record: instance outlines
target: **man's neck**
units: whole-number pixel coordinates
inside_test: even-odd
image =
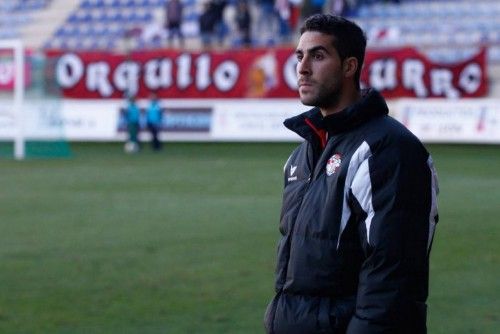
[[[325,117],[339,112],[343,110],[351,105],[355,103],[360,99],[361,95],[360,91],[354,89],[349,92],[349,94],[344,94],[335,105],[330,106],[326,108],[320,108],[321,114]]]

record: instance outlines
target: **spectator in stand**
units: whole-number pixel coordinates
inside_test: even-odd
[[[165,7],[166,11],[166,28],[168,36],[169,45],[172,46],[173,44],[174,35],[177,35],[181,49],[184,45],[184,38],[181,27],[182,22],[182,18],[183,6],[180,0],[168,0]]]
[[[342,16],[344,16],[346,5],[346,1],[344,0],[327,0],[327,8],[326,13]]]
[[[359,7],[366,4],[367,3],[363,2],[367,0],[343,0],[344,4],[341,15],[346,16],[356,16]]]
[[[215,15],[214,8],[211,1],[203,2],[203,7],[202,12],[199,18],[199,23],[200,35],[203,49],[206,49],[210,47],[213,39],[215,23]]]
[[[291,36],[291,25],[292,7],[292,3],[288,0],[275,0],[275,9],[278,17],[279,23],[279,31],[280,39],[281,43],[286,43],[290,42]]]
[[[242,46],[246,47],[250,47],[252,43],[251,38],[251,31],[250,33],[251,25],[251,17],[248,5],[246,0],[241,0],[237,1],[236,14],[235,18]]]
[[[301,17],[304,19],[312,15],[317,14],[321,14],[323,11],[323,7],[325,4],[325,0],[303,0],[303,4],[301,13]]]
[[[159,132],[161,128],[162,118],[162,110],[160,105],[156,94],[152,93],[150,96],[150,103],[146,111],[146,117],[147,127],[151,135],[151,143],[153,151],[159,151],[161,148],[161,143],[159,139]]]
[[[214,29],[217,39],[219,46],[223,46],[227,28],[224,19],[224,11],[228,3],[227,0],[211,0],[211,6],[213,11],[214,19]]]
[[[292,32],[297,30],[300,18],[301,7],[302,5],[302,0],[288,0],[290,3],[290,18],[289,20],[291,33]]]
[[[259,8],[259,16],[257,22],[257,29],[258,35],[261,40],[261,43],[269,45],[269,44],[273,45],[276,41],[275,39],[276,33],[277,15],[275,7],[275,0],[257,0],[257,4]]]

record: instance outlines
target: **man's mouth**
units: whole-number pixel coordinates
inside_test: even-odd
[[[304,81],[302,80],[298,82],[298,86],[301,87],[305,87],[312,86],[312,82],[308,81]]]

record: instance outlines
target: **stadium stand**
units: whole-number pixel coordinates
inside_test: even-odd
[[[138,48],[163,46],[159,39],[165,39],[162,33],[163,19],[163,8],[167,0],[83,0],[78,2],[40,0],[12,0],[2,2],[0,9],[2,14],[0,37],[4,38],[28,35],[20,32],[19,27],[34,21],[38,22],[36,33],[40,33],[39,28],[49,22],[53,29],[52,37],[45,39],[44,47],[49,48],[105,49],[112,49],[122,46],[117,41],[130,37],[137,40],[133,44]],[[500,39],[498,16],[500,12],[500,3],[487,0],[473,1],[451,1],[410,1],[399,4],[389,3],[379,3],[361,6],[353,17],[367,31],[373,46],[426,45],[449,43],[498,43]],[[201,9],[195,0],[185,0],[183,31],[187,37],[196,37],[198,33],[197,23]],[[34,16],[29,14],[35,12],[41,13],[48,12],[61,7],[70,9],[70,13],[57,12],[59,17],[63,16],[63,23],[57,20],[43,21],[43,15]]]
[[[487,47],[487,57],[489,64],[489,75],[491,79],[490,96],[500,96],[500,20],[500,2],[495,0],[430,0],[418,1],[412,0],[399,3],[378,2],[360,7],[352,17],[367,33],[368,39],[368,47],[375,48],[386,48],[408,46],[415,47],[425,52],[428,56],[437,61],[456,62],[469,57],[483,47]]]
[[[14,17],[19,16],[25,22],[17,28],[17,34],[8,38],[21,38],[28,49],[37,50],[41,48],[44,42],[50,38],[54,31],[65,19],[71,10],[75,7],[75,3],[71,1],[61,0],[36,0],[39,4],[32,0],[10,0],[11,3],[19,3],[11,8],[19,8],[17,11],[11,10],[10,14],[6,15],[2,14],[2,18]],[[3,25],[0,31],[4,31]],[[19,9],[24,7],[24,11]]]
[[[2,13],[0,23],[0,38],[22,37],[31,48],[92,50],[140,49],[161,48],[166,46],[166,33],[163,28],[165,0],[89,0],[73,1],[51,0],[13,0],[2,2],[0,9]],[[471,47],[482,45],[489,45],[489,60],[500,63],[500,2],[491,0],[432,0],[426,1],[403,1],[399,3],[375,1],[362,5],[351,13],[351,18],[358,22],[367,32],[370,47],[396,47],[408,45],[427,49],[441,60],[456,61],[474,52]],[[198,22],[202,9],[201,1],[183,0],[184,8],[182,29],[187,40],[187,47],[196,48],[200,46]],[[230,1],[225,13],[226,28],[230,35],[235,29],[233,20],[234,10],[234,1]],[[227,43],[229,47],[238,44],[236,38],[230,36]],[[258,16],[255,1],[251,1],[253,17]],[[441,48],[454,44],[453,48]]]
[[[361,7],[354,18],[367,32],[371,47],[391,47],[409,45],[415,45],[421,47],[434,47],[444,45],[448,46],[452,45],[461,46],[490,45],[490,60],[500,61],[500,50],[498,46],[500,42],[500,2],[490,0],[468,1],[418,1],[404,2],[400,4],[386,3],[380,3]],[[459,59],[470,53],[459,48],[445,54],[446,60],[454,61]]]
[[[49,48],[95,50],[106,50],[130,48],[138,49],[151,48],[158,48],[164,46],[165,34],[163,29],[164,11],[166,0],[83,0],[67,17],[65,21],[57,28],[51,38],[45,43],[44,47]],[[195,0],[184,1],[184,22],[182,28],[187,38],[193,38],[197,35],[196,24],[197,20]]]
[[[164,25],[164,8],[167,0],[82,0],[78,1],[56,0],[3,0],[0,5],[0,38],[22,38],[29,49],[102,50],[141,50],[167,47]],[[493,0],[402,0],[397,3],[390,1],[359,1],[359,5],[355,10],[349,11],[349,16],[360,24],[367,33],[369,40],[369,47],[378,48],[413,46],[423,50],[435,60],[453,62],[467,57],[476,52],[479,47],[486,46],[492,75],[500,77],[500,20],[500,2]],[[181,0],[184,5],[182,29],[186,38],[186,48],[191,49],[199,48],[201,44],[199,34],[198,21],[201,14],[203,1],[189,0]],[[234,47],[239,44],[236,36],[233,36],[235,30],[234,21],[235,1],[231,0],[226,8],[224,16],[227,32],[229,36],[226,40],[226,47]],[[252,16],[256,18],[258,13],[256,0],[249,0],[252,5]],[[280,41],[274,41],[265,45],[275,45]],[[254,45],[261,46],[256,39]],[[257,20],[254,19],[254,32]]]
[[[4,39],[9,38],[18,38],[22,35],[21,31],[23,27],[34,21],[33,13],[45,8],[50,4],[51,0],[3,0],[0,5],[0,38]]]

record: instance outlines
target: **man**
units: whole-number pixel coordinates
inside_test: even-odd
[[[338,333],[360,334],[387,333],[426,333],[426,301],[428,290],[429,253],[437,217],[436,195],[437,183],[431,157],[417,138],[398,122],[388,116],[388,108],[383,98],[374,90],[360,90],[359,81],[367,41],[361,29],[353,23],[340,17],[319,14],[306,19],[296,51],[298,83],[301,102],[315,108],[285,121],[284,125],[306,139],[290,156],[284,167],[284,191],[280,225],[281,239],[279,243],[276,276],[276,294],[266,310],[265,323],[267,333],[281,334]]]
[[[125,145],[125,151],[128,153],[135,153],[139,151],[140,147],[139,139],[140,123],[140,119],[141,113],[140,109],[137,105],[136,101],[135,96],[131,95],[127,97],[127,106],[125,110],[125,118],[127,123],[128,139]]]
[[[219,46],[223,47],[225,36],[226,36],[227,28],[224,18],[224,13],[226,8],[228,4],[228,0],[211,0],[211,6],[213,11],[214,21],[214,32],[218,42]]]
[[[182,26],[183,5],[180,0],[169,0],[166,4],[166,21],[165,23],[168,35],[168,39],[170,46],[173,46],[173,41],[174,35],[178,35],[177,36],[179,40],[179,45],[181,49],[184,45],[184,36],[182,32]]]
[[[146,110],[146,119],[147,127],[151,135],[151,146],[154,151],[158,151],[161,150],[161,142],[159,139],[159,133],[161,129],[162,123],[162,110],[157,96],[154,92],[150,94],[150,103]]]

